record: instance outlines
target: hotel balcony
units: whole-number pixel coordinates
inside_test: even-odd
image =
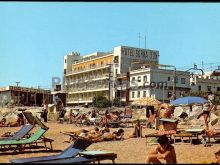
[[[89,67],[83,68],[79,70],[67,71],[66,76],[71,75],[73,75],[83,73],[89,72],[100,69],[109,68],[109,65],[105,64],[101,65],[97,65]]]

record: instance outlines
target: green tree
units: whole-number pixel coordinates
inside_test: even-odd
[[[105,97],[100,95],[99,96],[95,96],[93,99],[93,106],[97,108],[105,108],[109,106],[110,104],[109,100]]]

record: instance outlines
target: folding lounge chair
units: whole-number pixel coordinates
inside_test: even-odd
[[[46,161],[32,162],[30,163],[60,163],[58,164],[63,163],[79,164],[84,163],[89,163],[93,162],[93,163],[97,160],[94,158],[92,159],[91,157],[91,159],[83,157],[72,157],[70,158],[65,158],[50,160]]]
[[[25,145],[30,144],[36,143],[34,142],[36,141],[48,130],[46,129],[40,128],[30,137],[25,139],[13,140],[6,140],[0,141],[0,146],[7,146],[7,145],[11,146],[15,145],[17,147],[14,149],[14,153],[18,148],[20,150],[18,151],[23,151],[25,149]]]
[[[92,151],[84,151],[79,153],[79,155],[89,159],[95,159],[96,162],[97,160],[99,164],[101,162],[99,161],[108,160],[112,160],[113,164],[115,163],[115,159],[117,158],[117,154],[116,154],[112,152],[106,151],[94,150]]]
[[[49,129],[45,124],[41,122],[41,121],[37,116],[33,116],[32,113],[27,111],[28,112],[23,112],[23,113],[30,124],[31,123],[33,125],[37,124],[38,125],[42,128],[45,129]],[[38,139],[35,143],[37,146],[39,142],[40,143],[44,143],[45,149],[47,150],[49,148],[51,151],[52,149],[52,142],[55,140],[48,138],[47,138],[42,135],[41,138]],[[47,147],[46,143],[48,142],[50,143],[50,147],[49,147]]]
[[[22,163],[37,162],[53,160],[68,158],[72,158],[77,156],[79,153],[80,152],[84,150],[90,145],[92,144],[91,141],[89,141],[82,139],[79,138],[72,144],[62,152],[60,154],[48,156],[35,157],[27,158],[22,158],[18,159],[10,160],[10,162],[15,163]]]
[[[117,154],[111,152],[105,151],[100,151],[96,150],[94,151],[87,151],[79,152],[79,157],[64,158],[52,160],[45,161],[33,162],[31,163],[69,163],[73,164],[80,163],[91,163],[91,162],[95,163],[95,161],[99,161],[97,162],[100,163],[100,161],[107,160],[112,160],[113,164],[115,163],[114,161],[116,157],[117,159]]]
[[[31,118],[30,114],[31,115],[33,114],[23,112],[23,113],[29,124],[26,124],[21,127],[21,129],[14,134],[12,135],[9,134],[10,132],[7,133],[8,135],[4,137],[0,137],[0,141],[3,140],[17,140],[22,138],[26,136],[34,127],[34,118]]]
[[[3,140],[18,140],[26,136],[27,134],[28,136],[28,134],[34,127],[35,126],[30,124],[26,124],[24,125],[23,125],[19,131],[18,131],[13,135],[12,136],[0,137],[0,141]]]
[[[33,135],[27,138],[20,139],[16,140],[12,139],[13,140],[0,140],[0,147],[5,146],[10,146],[8,147],[15,146],[14,152],[19,149],[20,153],[22,151],[24,151],[25,147],[28,143],[30,145],[32,144],[36,144],[38,140],[42,139],[43,134],[49,129],[49,128],[42,123],[38,117],[32,115],[31,112],[23,112],[23,113],[28,120],[32,125],[38,124],[40,127]],[[46,143],[45,146],[46,148]]]

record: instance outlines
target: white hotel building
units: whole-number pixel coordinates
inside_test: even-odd
[[[64,57],[64,89],[67,93],[67,105],[73,105],[91,103],[94,96],[99,95],[105,96],[111,100],[115,98],[117,94],[116,89],[118,88],[112,82],[109,89],[109,76],[111,81],[115,81],[119,75],[125,74],[131,69],[135,69],[140,68],[141,64],[133,62],[140,61],[146,63],[159,64],[159,51],[125,46],[117,46],[119,47],[114,47],[112,51],[108,52],[97,52],[87,55],[82,56],[78,53],[72,53]]]

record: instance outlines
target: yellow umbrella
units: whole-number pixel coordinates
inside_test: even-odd
[[[156,110],[159,108],[159,105],[161,102],[154,98],[150,97],[145,97],[147,98],[141,98],[133,101],[132,104],[133,105],[149,106],[154,106]]]

